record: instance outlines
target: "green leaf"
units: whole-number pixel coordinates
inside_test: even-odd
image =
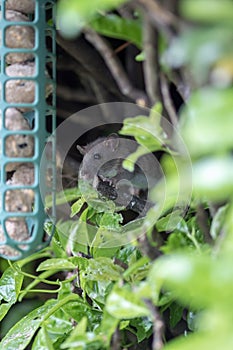
[[[71,207],[71,213],[70,217],[72,218],[73,217],[77,214],[79,213],[83,206],[85,202],[85,199],[83,198],[81,198],[75,202]]]
[[[88,320],[90,324],[94,327],[96,323],[96,320],[98,320],[99,314],[99,312],[97,316],[97,311],[95,310],[91,310],[90,305],[85,301],[80,298],[80,300],[77,304],[77,302],[71,302],[67,304],[64,306],[63,307],[64,312],[69,316],[69,320],[71,318],[77,322],[78,324],[84,316],[88,317]]]
[[[136,61],[139,62],[143,62],[145,59],[145,53],[143,50],[142,52],[138,54],[135,58]]]
[[[88,247],[90,239],[89,240],[88,234],[87,225],[86,223],[79,220],[79,222],[74,222],[70,229],[69,244],[70,249],[73,255],[77,255],[78,252],[81,252],[85,254],[88,254]]]
[[[38,333],[33,344],[34,348],[40,350],[40,347],[45,346],[50,343],[54,343],[58,341],[59,339],[63,338],[64,334],[69,334],[72,329],[73,329],[73,325],[70,319],[70,315],[68,315],[61,307],[61,309],[57,311],[48,318]]]
[[[132,291],[128,285],[122,286],[124,287],[115,286],[110,294],[107,299],[106,308],[107,312],[113,316],[118,319],[131,319],[137,317],[148,316],[150,313],[148,309],[142,301],[137,297],[137,293]]]
[[[116,230],[110,229],[103,227],[99,227],[90,245],[90,250],[94,257],[103,256],[107,257],[111,257],[112,253],[116,252],[123,243],[123,239],[121,233],[121,232],[123,232],[118,229]]]
[[[119,266],[113,263],[112,260],[106,257],[98,257],[100,258],[93,259],[89,259],[87,268],[85,269],[85,273],[86,277],[88,280],[97,281],[115,281],[119,280],[123,271],[123,269]]]
[[[123,162],[123,167],[127,170],[131,172],[134,171],[134,166],[137,160],[142,156],[147,154],[148,153],[148,149],[144,148],[143,146],[139,146],[136,151],[130,154]]]
[[[47,317],[50,312],[58,302],[55,300],[49,300],[42,306],[34,310],[13,326],[7,334],[0,343],[0,348],[7,350],[17,349],[24,350],[30,342],[33,337],[35,333],[40,327],[43,322]]]
[[[115,231],[100,227],[97,232],[92,242],[90,247],[90,251],[94,258],[102,257],[111,258],[115,255],[116,251],[118,251],[121,244],[120,236],[119,231]]]
[[[105,310],[104,311],[102,321],[101,320],[100,332],[105,335],[106,339],[106,345],[109,346],[110,346],[111,340],[113,335],[116,330],[119,323],[119,320],[114,317],[111,315]]]
[[[232,24],[233,18],[233,4],[231,0],[220,0],[222,1],[216,0],[181,0],[180,5],[180,10],[182,15],[189,19],[203,22],[212,23],[221,22],[225,24],[227,22]]]
[[[60,0],[58,4],[57,11],[57,29],[62,31],[63,35],[69,38],[72,38],[79,34],[85,24],[86,24],[90,21],[97,15],[98,11],[105,11],[113,9],[127,1],[125,0],[93,0],[91,3],[85,0],[80,0],[78,1],[74,0],[70,0],[67,4],[67,0]]]
[[[147,152],[159,150],[163,149],[164,142],[167,142],[167,138],[161,127],[157,125],[159,124],[161,117],[162,116],[155,112],[151,118],[144,116],[139,116],[132,118],[125,118],[123,127],[119,133],[122,135],[134,136],[138,143],[145,147],[147,150]]]
[[[91,349],[95,350],[99,349],[104,348],[103,343],[104,337],[99,335],[97,335],[93,332],[88,332],[87,329],[87,319],[88,318],[84,317],[75,328],[71,333],[67,340],[62,344],[61,349],[67,349],[65,348],[80,350],[90,348],[87,346],[91,344],[90,350]]]
[[[168,231],[166,232],[173,231],[176,229],[183,219],[182,219],[180,210],[174,210],[173,212],[159,219],[156,223],[156,227],[159,232]]]
[[[225,235],[225,239],[220,242],[220,247],[221,247],[220,251],[221,255],[221,258],[227,258],[225,257],[231,258],[233,255],[233,203],[231,203],[227,209],[224,222],[222,228],[221,236],[223,234]]]
[[[37,335],[37,336],[32,346],[32,350],[54,350],[53,344],[50,338],[47,330],[46,327],[43,326]]]
[[[80,219],[81,218],[84,222],[87,215],[89,220],[90,219],[97,213],[110,212],[114,212],[116,207],[114,202],[110,200],[103,200],[103,198],[99,198],[99,194],[96,189],[93,188],[87,181],[79,180],[79,188],[83,195],[83,200],[88,204],[88,208],[82,212]]]
[[[56,258],[52,258],[44,261],[38,266],[37,271],[56,270],[62,270],[60,271],[67,270],[74,270],[76,267],[72,262],[67,259]]]
[[[151,155],[151,152],[162,150],[170,153],[171,151],[168,147],[170,142],[166,133],[163,129],[161,125],[161,117],[162,107],[160,103],[157,103],[150,111],[150,116],[138,116],[131,118],[125,118],[123,126],[119,133],[123,135],[127,135],[132,136],[135,138],[139,145],[136,151],[131,154],[124,160],[123,165],[124,168],[131,172],[134,170],[134,166],[136,162],[140,157],[144,156],[144,160],[148,156],[148,164],[150,160],[150,162],[152,167],[157,168],[158,166],[156,158]]]
[[[99,224],[101,228],[101,226],[108,229],[117,230],[121,229],[121,225],[119,225],[123,222],[123,218],[121,214],[117,213],[113,213],[109,212],[111,213],[104,213],[101,217]]]
[[[225,200],[231,197],[233,193],[233,161],[231,155],[226,157],[214,157],[203,159],[197,162],[193,163],[193,190],[197,198],[206,199],[214,201],[220,201]]]
[[[138,250],[137,250],[135,246],[129,244],[122,247],[121,248],[117,253],[115,257],[120,260],[124,263],[128,265],[130,263],[133,255],[133,262],[137,260],[141,255]]]
[[[129,268],[125,271],[123,275],[125,279],[130,278],[133,280],[140,280],[145,278],[148,272],[150,259],[148,257],[144,256],[129,266]]]
[[[32,339],[35,333],[44,323],[48,318],[60,308],[67,303],[75,300],[79,300],[79,296],[72,294],[68,296],[68,297],[58,301],[53,299],[48,300],[44,305],[34,310],[14,325],[2,340],[0,343],[0,348],[7,350],[11,350],[16,348],[21,350],[25,349]]]
[[[4,318],[12,306],[12,303],[4,303],[0,305],[0,321]]]
[[[193,331],[193,332],[198,330],[198,313],[192,312],[194,311],[189,311],[187,315],[187,323],[190,330]]]
[[[21,274],[17,264],[16,263],[11,267],[10,267],[5,271],[4,272],[0,280],[0,300],[4,299],[7,303],[14,303],[16,302],[22,286],[24,276]],[[14,266],[18,268],[14,268],[14,267]]]
[[[226,218],[226,214],[227,208],[229,206],[224,206],[219,208],[213,218],[210,229],[210,233],[211,237],[215,240],[218,238],[221,233],[221,231],[223,227],[224,222]]]
[[[187,337],[181,337],[173,341],[169,342],[169,344],[164,347],[163,346],[163,350],[187,350],[206,349],[217,350],[221,349],[227,350],[231,350],[233,346],[233,338],[232,333],[221,334],[218,330],[214,332],[199,334],[192,334]]]
[[[233,136],[232,138],[233,122],[232,114],[233,106],[233,101],[232,97],[233,93],[233,88],[225,89],[215,89],[205,88],[193,93],[186,107],[182,113],[182,135],[187,146],[192,156],[198,156],[206,154],[209,154],[231,150],[233,146]]]
[[[171,67],[176,68],[188,65],[191,70],[192,76],[195,82],[201,85],[208,80],[210,71],[221,59],[225,59],[228,57],[232,57],[233,50],[230,44],[232,42],[233,36],[232,28],[228,26],[216,26],[211,28],[206,27],[202,28],[187,29],[173,40],[161,59],[162,59],[163,63]],[[209,99],[205,101],[208,103]]]
[[[215,307],[228,307],[233,291],[233,282],[232,257],[225,257],[218,260],[212,260],[210,256],[198,254],[189,255],[182,254],[172,255],[174,256],[165,257],[158,260],[154,265],[149,275],[149,279],[152,289],[157,287],[159,285],[163,285],[174,293],[175,296],[186,305],[190,305],[198,308],[210,306]]]
[[[181,232],[175,232],[171,234],[170,234],[167,241],[166,242],[160,249],[163,253],[168,254],[173,253],[182,249],[183,249],[187,248],[190,243],[185,234]]]
[[[140,19],[134,19],[134,20],[123,18],[117,15],[113,14],[109,14],[104,16],[100,16],[91,21],[90,26],[97,32],[105,36],[114,38],[121,39],[134,43],[138,48],[142,48],[142,24]]]
[[[93,198],[95,199],[89,198],[87,201],[90,210],[93,209],[96,211],[94,212],[102,213],[106,212],[110,212],[111,213],[115,211],[116,207],[116,206],[114,202],[110,200],[104,200],[101,198]]]
[[[170,315],[169,319],[170,327],[173,328],[174,328],[181,319],[183,314],[184,307],[174,302],[170,305],[169,309]]]
[[[76,200],[81,197],[81,193],[79,189],[76,187],[72,188],[66,189],[65,190],[60,192],[56,194],[56,205],[59,205]],[[53,203],[53,199],[51,195],[47,195],[45,199],[45,207],[48,208],[52,207]]]
[[[131,320],[130,322],[130,326],[133,326],[136,330],[135,334],[136,334],[138,342],[140,343],[141,342],[145,339],[149,338],[151,335],[153,331],[153,322],[146,317],[142,317],[144,318],[136,318]]]

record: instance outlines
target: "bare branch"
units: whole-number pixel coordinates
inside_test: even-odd
[[[140,235],[137,240],[139,245],[139,250],[143,253],[141,254],[146,255],[152,260],[154,260],[158,258],[162,254],[159,249],[162,244],[161,242],[161,238],[154,226],[153,233],[153,242],[154,244],[152,245],[148,238],[147,234],[145,232]]]
[[[146,106],[148,101],[147,102],[147,97],[144,92],[134,88],[128,78],[124,70],[120,61],[114,52],[105,39],[100,36],[94,31],[89,28],[84,31],[86,39],[93,45],[103,58],[110,71],[116,82],[122,94],[130,98],[138,104]]]
[[[161,86],[161,90],[163,102],[169,117],[173,125],[176,126],[178,125],[178,117],[172,100],[170,94],[167,80],[163,73],[161,73],[160,78]]]
[[[213,243],[213,240],[210,234],[210,229],[208,221],[208,217],[206,212],[203,206],[203,205],[200,204],[197,208],[197,212],[196,215],[197,221],[201,230],[202,230],[204,237],[205,242],[210,244]]]
[[[136,3],[140,6],[147,12],[150,19],[155,27],[165,34],[167,38],[171,39],[173,36],[173,32],[171,28],[176,28],[180,22],[178,18],[173,14],[165,9],[159,4],[156,1],[152,0],[137,0]]]
[[[161,25],[165,26],[170,25],[175,25],[176,23],[176,18],[173,14],[162,7],[157,1],[151,0],[137,0],[138,2],[139,3],[143,5],[148,11],[152,13],[154,17],[156,22],[157,22]]]
[[[153,335],[152,350],[160,350],[162,349],[164,345],[163,343],[164,323],[159,312],[157,307],[150,301],[152,300],[145,300],[146,305],[148,306],[151,311],[153,319]]]
[[[75,41],[69,41],[64,39],[58,34],[56,39],[58,44],[77,62],[97,81],[104,85],[110,91],[115,95],[120,96],[120,92],[112,76],[100,57],[98,53],[94,50],[81,38]]]
[[[109,123],[109,116],[112,113],[111,108],[106,102],[109,102],[109,95],[107,92],[103,87],[96,83],[96,81],[90,77],[89,80],[91,86],[98,102],[99,105],[100,103],[100,108],[102,112],[103,121],[107,123]]]
[[[121,348],[121,335],[119,329],[119,327],[117,327],[112,337],[112,339],[111,346],[112,350],[120,350]]]
[[[70,101],[75,100],[81,102],[92,103],[96,103],[96,100],[94,96],[89,94],[85,91],[84,90],[71,88],[67,86],[61,85],[58,84],[57,87],[56,92],[57,90],[57,96],[58,96],[65,100]]]

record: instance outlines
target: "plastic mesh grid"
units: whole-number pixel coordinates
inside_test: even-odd
[[[44,230],[45,221],[51,221],[54,228],[55,222],[56,165],[55,144],[55,123],[56,101],[55,95],[56,61],[56,43],[55,38],[56,32],[49,19],[55,15],[54,6],[55,1],[36,0],[34,10],[22,13],[9,6],[10,2],[1,0],[1,18],[0,23],[1,39],[0,62],[1,66],[0,127],[0,250],[0,256],[13,260],[20,259],[41,249],[49,243],[50,237],[46,236]],[[52,195],[53,206],[49,215],[45,212],[44,203],[46,195]],[[51,154],[45,158],[43,152],[48,138],[51,145]]]

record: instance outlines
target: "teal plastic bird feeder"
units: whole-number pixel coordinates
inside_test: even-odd
[[[35,0],[1,0],[0,39],[1,48],[0,53],[1,58],[0,99],[0,204],[0,256],[8,259],[15,260],[21,259],[45,247],[49,242],[51,235],[46,234],[44,228],[48,221],[51,234],[55,224],[56,163],[55,146],[55,121],[56,101],[55,97],[56,57],[55,27],[54,6],[55,1]],[[51,211],[45,211],[45,196],[51,196],[53,205]],[[49,141],[51,151],[45,154],[44,150]]]

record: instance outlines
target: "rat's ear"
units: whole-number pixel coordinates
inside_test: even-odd
[[[114,151],[118,148],[120,140],[118,135],[115,133],[113,133],[109,135],[104,142],[106,146],[110,148],[113,152]]]
[[[87,154],[86,153],[85,147],[83,147],[79,145],[76,146],[76,147],[81,154],[83,155]]]

